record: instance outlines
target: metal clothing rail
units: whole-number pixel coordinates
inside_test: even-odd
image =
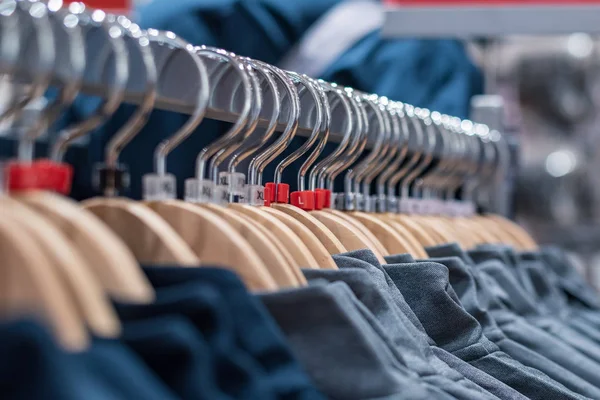
[[[179,57],[172,52],[183,50],[152,43],[152,50],[157,67],[164,66],[160,71],[154,108],[186,114],[192,114],[194,110],[200,83],[191,77],[196,77],[197,73],[187,57]],[[217,87],[211,89],[211,100],[206,116],[212,119],[234,123],[238,120],[244,101],[241,78],[239,74],[228,71]],[[103,71],[93,68],[86,68],[80,93],[105,98],[110,90],[109,83],[114,79],[114,68],[107,68]],[[134,56],[129,59],[130,71],[124,98],[125,103],[140,104],[144,96],[146,82],[141,59]],[[29,83],[35,74],[36,57],[32,52],[19,60],[19,83]],[[329,140],[339,142],[343,136],[344,120],[343,109],[337,108],[332,111],[331,129]],[[301,112],[297,134],[299,136],[308,137],[313,129],[312,112]],[[267,127],[273,107],[271,95],[264,95],[258,127]],[[282,106],[277,131],[283,131],[287,122],[288,114],[287,106],[289,102],[285,96]],[[232,69],[228,64],[220,60],[202,57],[209,71],[219,67]],[[64,66],[60,66],[55,70],[56,76],[52,79],[56,87],[60,86],[67,72]],[[92,65],[101,59],[106,59],[107,54],[89,54],[87,62]],[[4,63],[0,53],[0,66]],[[298,88],[302,85],[295,82]],[[259,81],[264,80],[259,75]]]

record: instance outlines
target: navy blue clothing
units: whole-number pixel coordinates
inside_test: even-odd
[[[0,388],[2,388],[2,399],[11,400],[47,399],[76,400],[82,399],[99,400],[125,400],[139,398],[160,400],[179,399],[163,383],[132,351],[118,341],[94,340],[90,348],[85,351],[77,353],[67,353],[58,347],[52,335],[42,326],[33,320],[22,319],[15,321],[0,322]]]
[[[283,336],[262,305],[249,293],[236,275],[227,270],[207,268],[147,267],[143,270],[157,291],[157,300],[154,304],[145,306],[129,305],[117,305],[121,318],[131,321],[143,321],[161,316],[181,316],[189,321],[207,343],[212,355],[214,375],[218,385],[224,391],[236,398],[242,396],[246,398],[311,399],[322,399],[292,354]],[[151,352],[151,346],[144,349]]]
[[[144,271],[155,288],[163,290],[168,289],[179,290],[180,285],[186,282],[200,282],[218,289],[220,306],[224,307],[230,316],[231,342],[254,360],[262,373],[265,384],[278,398],[311,399],[321,399],[322,397],[316,390],[292,353],[280,329],[259,300],[253,295],[249,293],[242,282],[233,272],[222,269],[204,267],[200,268],[177,268],[145,267]]]
[[[134,305],[116,304],[119,316],[123,322],[122,340],[138,353],[169,386],[183,398],[230,398],[275,398],[256,361],[236,345],[232,319],[219,292],[209,285],[196,281],[190,281],[186,283],[157,289],[157,297],[154,303],[149,305]],[[172,319],[174,328],[163,326]],[[167,348],[162,348],[161,339],[167,343]],[[187,329],[176,330],[177,322],[182,327]],[[181,366],[181,359],[186,360],[185,364]]]

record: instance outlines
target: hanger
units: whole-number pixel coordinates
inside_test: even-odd
[[[507,167],[510,162],[510,155],[507,142],[497,131],[491,131],[484,125],[479,125],[477,133],[482,141],[485,148],[493,152],[495,161],[490,164],[488,185],[500,182],[504,178]],[[537,245],[531,236],[522,228],[517,224],[501,216],[493,214],[486,214],[482,219],[489,222],[492,226],[500,229],[513,238],[513,243],[519,250],[537,250]],[[475,188],[479,194],[486,194],[490,196],[488,187],[487,193],[482,193],[485,187],[482,179]]]
[[[256,156],[249,165],[248,174],[248,185],[236,194],[243,195],[241,202],[230,202],[227,206],[237,214],[249,220],[262,235],[268,237],[270,242],[276,246],[297,278],[298,282],[306,283],[300,267],[318,268],[318,263],[312,255],[310,250],[298,236],[287,225],[257,206],[264,206],[264,187],[257,184],[257,169],[253,162],[260,156]],[[270,76],[271,72],[268,64],[254,60],[246,59],[247,62],[256,65],[271,88],[268,92],[272,97],[272,107],[269,124],[264,135],[260,135],[260,139],[245,148],[243,146],[232,155],[229,164],[228,170],[231,177],[235,176],[235,169],[238,164],[258,150],[267,142],[276,129],[281,108],[281,100],[276,82]],[[294,88],[288,88],[280,77],[274,74],[273,78],[278,79],[283,88],[291,107]]]
[[[120,151],[142,128],[153,106],[156,95],[157,74],[150,45],[152,34],[141,31],[136,24],[127,24],[128,29],[121,27],[122,35],[127,39],[128,56],[123,64],[119,64],[119,70],[129,71],[130,66],[139,65],[145,74],[133,76],[126,72],[128,78],[132,84],[142,76],[144,80],[144,95],[140,106],[128,121],[111,139],[105,153],[106,163],[97,167],[98,175],[106,197],[97,197],[81,202],[83,208],[97,217],[128,247],[138,261],[145,264],[166,265],[197,265],[199,260],[179,235],[160,217],[142,204],[127,199],[114,197],[122,187],[121,179],[126,171],[117,162]],[[65,144],[70,142],[82,132],[81,131],[67,133],[60,145],[63,149]],[[106,110],[101,110],[102,117],[106,116]]]
[[[259,183],[262,178],[262,172],[268,163],[275,159],[289,144],[295,134],[298,124],[300,105],[300,99],[294,87],[294,82],[302,85],[311,96],[310,98],[303,96],[301,100],[307,100],[314,108],[315,102],[315,90],[312,83],[306,78],[294,73],[281,71],[271,66],[270,71],[282,81],[287,83],[283,86],[288,88],[288,94],[292,91],[296,93],[289,97],[294,99],[288,117],[287,125],[279,140],[272,146],[252,161],[251,166],[256,166]],[[306,211],[294,206],[284,203],[273,202],[270,207],[281,212],[271,214],[289,227],[299,236],[308,241],[308,236],[303,236],[302,230],[298,230],[297,224],[289,224],[287,220],[281,218],[281,213],[286,214],[299,222],[311,231],[314,236],[327,250],[331,255],[345,252],[346,250],[341,243],[329,229]],[[288,201],[287,194],[280,195],[284,190],[289,192],[289,185],[281,184],[281,176],[284,168],[306,151],[309,145],[306,143],[279,164],[276,169],[274,182],[271,187],[272,189],[270,201],[281,200]],[[319,252],[322,247],[314,243],[304,241],[308,248]],[[314,127],[312,137],[320,127],[320,123]],[[322,118],[320,109],[315,109],[318,118]],[[317,253],[312,254],[318,260],[323,257]]]
[[[361,152],[366,141],[366,115],[363,109],[359,103],[360,99],[352,94],[352,90],[344,87],[344,91],[348,97],[353,114],[352,118],[356,120],[356,134],[347,139],[343,138],[339,146],[328,156],[312,168],[309,175],[310,189],[316,192],[324,190],[329,193],[332,193],[335,177],[345,170],[350,163],[345,163],[341,160],[351,157],[346,156],[346,153],[353,154],[354,151]],[[372,249],[377,257],[381,261],[388,252],[378,239],[360,222],[346,213],[333,208],[325,201],[324,207],[318,212],[322,213],[331,214],[344,221],[356,230],[364,237],[359,239],[368,248]],[[339,105],[342,102],[336,96],[329,108],[335,108],[335,104]],[[303,169],[306,170],[309,158],[302,167],[301,171],[304,175]],[[350,149],[344,152],[348,144],[349,139],[353,140],[349,143]],[[325,183],[326,179],[330,183],[330,187],[326,188]],[[322,140],[319,145],[324,147],[326,141]],[[328,102],[326,98],[322,101],[326,107]],[[356,248],[356,245],[348,247]]]
[[[75,202],[44,190],[15,193],[13,197],[29,207],[44,214],[51,222],[63,232],[73,246],[80,250],[81,256],[92,271],[94,278],[99,280],[104,288],[117,298],[135,302],[147,302],[153,298],[153,291],[125,249],[113,235],[90,216],[81,210]],[[62,108],[73,100],[78,91],[85,66],[85,55],[82,51],[83,41],[79,28],[79,21],[75,15],[69,13],[65,10],[59,9],[50,13],[57,42],[69,44],[62,48],[68,50],[68,54],[62,54],[55,67],[58,75],[65,84],[56,100],[44,109],[41,120],[25,135],[19,145],[19,156],[22,163],[28,164],[33,158],[33,142],[56,117]],[[71,58],[72,53],[78,54]],[[65,26],[67,20],[69,27]]]
[[[11,318],[17,315],[30,314],[38,315],[47,322],[62,346],[70,351],[81,351],[89,346],[89,337],[84,323],[76,309],[73,301],[61,278],[56,272],[53,264],[47,255],[43,252],[35,238],[24,226],[18,215],[13,214],[9,206],[0,209],[0,255],[5,279],[1,280],[4,287],[0,292],[0,297],[2,305],[3,317]]]
[[[329,128],[331,117],[331,110],[338,104],[349,105],[350,99],[344,91],[333,86],[327,86],[321,81],[317,87],[314,82],[300,76],[301,81],[311,94],[317,111],[313,130],[307,142],[280,164],[277,174],[282,174],[284,168],[300,157],[316,143],[318,143],[301,166],[298,177],[298,192],[291,195],[306,196],[311,200],[316,198],[315,187],[310,187],[309,191],[305,191],[305,178],[308,171],[325,146],[329,135]],[[344,218],[323,211],[321,205],[309,204],[304,206],[300,205],[300,208],[304,207],[310,215],[323,224],[342,244],[347,251],[369,248],[374,251],[379,260],[383,262],[383,257],[375,247],[356,225],[349,222]],[[353,119],[352,108],[344,107],[345,118]],[[353,126],[348,122],[346,136],[351,134]],[[331,95],[335,103],[327,107],[329,101],[327,94]],[[317,142],[320,135],[321,139]]]
[[[391,132],[385,126],[386,120],[378,103],[378,98],[361,95],[363,101],[371,111],[371,117],[377,121],[377,137],[371,153],[352,169],[348,169],[345,178],[345,191],[340,204],[349,211],[349,215],[365,226],[385,247],[388,254],[409,253],[415,253],[415,249],[410,244],[395,228],[373,214],[361,210],[369,210],[369,205],[365,200],[365,195],[369,190],[368,185],[364,185],[362,189],[359,181],[371,170],[369,166],[374,162],[375,154],[384,155],[389,149],[390,144],[388,140]],[[357,160],[365,146],[366,136],[359,146],[354,150],[349,159],[342,163],[342,168],[347,168]],[[365,127],[369,130],[368,126],[375,126],[366,122]]]
[[[282,86],[288,102],[288,117],[284,131],[274,143],[252,159],[249,166],[249,173],[248,198],[251,204],[257,204],[257,209],[243,205],[230,204],[230,206],[247,213],[252,212],[255,218],[261,218],[254,210],[258,209],[261,216],[268,216],[270,222],[278,221],[280,227],[284,226],[291,231],[299,239],[298,244],[303,244],[309,251],[310,256],[315,260],[316,264],[309,260],[311,266],[324,269],[337,269],[337,266],[331,257],[329,252],[317,237],[313,235],[309,229],[295,219],[282,212],[266,206],[260,206],[267,193],[264,187],[260,184],[263,180],[262,175],[265,167],[280,154],[291,141],[298,125],[300,102],[300,98],[291,78],[275,67],[265,64],[265,68],[269,69],[273,75]],[[296,251],[306,252],[302,248]],[[299,91],[306,90],[302,86]],[[308,266],[300,263],[299,265]]]
[[[23,216],[18,209],[13,211],[14,202],[4,196],[5,183],[4,178],[4,168],[0,168],[0,248],[0,255],[4,272],[2,283],[5,287],[0,292],[3,313],[3,317],[8,318],[24,314],[36,314],[48,323],[61,344],[69,350],[82,350],[87,347],[89,340],[84,321],[76,310],[69,292],[64,287],[64,283],[54,262],[40,248],[36,234],[32,232],[31,220]],[[6,63],[2,65],[2,72],[7,75],[17,70],[21,56],[21,43],[26,40],[21,40],[21,21],[30,19],[27,13],[18,12],[18,5],[6,2],[0,5],[0,27],[2,34],[0,41],[0,51]],[[26,102],[16,106],[14,97],[9,108],[14,115],[19,115]],[[45,31],[37,44],[54,40]],[[33,18],[47,19],[47,15],[42,7],[40,14]],[[34,83],[30,93],[36,93],[39,81]],[[53,59],[53,52],[46,53]]]
[[[203,264],[215,265],[234,269],[252,290],[275,290],[276,283],[264,263],[253,248],[242,235],[240,226],[247,226],[242,222],[237,222],[237,231],[231,223],[235,217],[228,216],[228,220],[217,214],[219,210],[211,210],[190,202],[213,201],[215,185],[212,181],[204,180],[204,163],[199,163],[197,178],[186,180],[186,202],[176,200],[176,186],[175,177],[166,172],[166,158],[171,151],[193,133],[204,117],[210,96],[209,73],[201,56],[234,65],[232,70],[237,71],[244,86],[244,104],[240,118],[229,132],[221,138],[231,139],[240,132],[248,119],[251,108],[250,97],[251,91],[250,80],[242,65],[230,54],[224,51],[203,47],[193,47],[173,34],[151,31],[157,57],[161,60],[160,46],[165,45],[178,48],[194,68],[199,77],[199,86],[195,110],[191,117],[181,129],[158,146],[155,152],[155,173],[144,177],[145,204],[171,226],[195,254]],[[161,77],[167,80],[170,70],[164,66],[161,71]],[[213,150],[215,154],[219,149],[212,145]],[[162,60],[167,67],[169,60]],[[209,153],[206,148],[203,153]]]
[[[274,94],[274,99],[279,105],[279,96],[277,84],[269,71],[249,58],[238,58],[246,68],[249,75],[253,90],[252,112],[245,132],[239,134],[243,139],[223,148],[214,156],[210,163],[210,171],[216,173],[220,165],[226,158],[230,157],[230,161],[226,172],[219,172],[218,177],[218,185],[224,194],[222,204],[199,203],[200,206],[207,208],[217,213],[239,230],[257,252],[272,276],[281,287],[295,287],[308,284],[299,267],[294,261],[288,262],[291,257],[279,239],[249,218],[230,208],[224,206],[234,202],[238,196],[246,197],[246,189],[245,174],[236,172],[237,165],[268,141],[275,129],[279,112],[271,112],[270,128],[264,134],[255,131],[262,108],[263,95],[259,80],[261,76],[267,85],[268,92]]]

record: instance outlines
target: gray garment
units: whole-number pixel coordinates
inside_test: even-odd
[[[427,360],[416,340],[404,326],[398,315],[399,313],[388,294],[378,288],[365,270],[350,267],[360,261],[350,257],[340,256],[333,256],[341,270],[303,270],[305,277],[310,281],[317,279],[325,279],[330,282],[343,281],[351,288],[357,299],[363,303],[376,319],[373,327],[390,346],[400,362],[406,367],[419,374],[422,380],[440,389],[458,399],[498,399],[465,378],[442,362],[438,360],[436,364],[442,366],[439,371],[431,364]]]
[[[558,364],[520,344],[508,338],[497,325],[492,315],[488,312],[495,300],[493,296],[487,292],[487,283],[480,274],[457,257],[430,259],[446,266],[449,271],[450,283],[465,309],[476,318],[483,329],[484,335],[498,346],[504,352],[524,365],[537,369],[576,393],[592,398],[600,398],[600,389],[589,383]]]
[[[535,326],[544,330],[574,348],[594,361],[600,363],[600,347],[591,338],[580,331],[585,326],[580,324],[580,330],[569,327],[567,303],[561,293],[557,290],[552,281],[553,272],[545,269],[544,265],[538,258],[531,254],[523,253],[517,261],[513,263],[510,269],[517,270],[520,283],[527,282],[523,287],[528,289],[526,294],[537,306],[535,310],[526,314],[521,311],[517,312],[524,317]],[[485,249],[480,249],[469,252],[469,256],[478,264],[499,259],[497,255],[502,252],[510,252],[510,250],[503,250],[489,246]],[[506,290],[518,290],[518,287],[504,283],[502,287]],[[504,263],[502,273],[506,273],[507,268]],[[514,303],[518,298],[511,298]]]
[[[561,249],[554,247],[543,247],[540,253],[541,257],[549,268],[553,270],[556,275],[560,279],[556,280],[560,287],[567,296],[567,300],[571,306],[575,305],[594,310],[600,310],[600,296],[596,290],[588,284],[574,266],[572,266],[566,255]]]
[[[443,394],[433,391],[426,385],[416,380],[408,372],[398,368],[388,347],[373,330],[371,326],[353,305],[352,293],[346,284],[340,282],[326,285],[314,285],[309,287],[258,295],[284,333],[293,351],[312,379],[318,389],[330,398],[354,400],[387,398],[394,399],[416,399],[449,398]]]
[[[478,264],[473,271],[479,277],[478,281],[484,290],[478,291],[479,300],[485,302],[487,309],[504,334],[512,340],[534,351],[568,370],[596,387],[600,387],[600,365],[558,338],[535,326],[531,322],[520,315],[537,314],[537,309],[528,298],[527,294],[518,281],[517,277],[501,262],[496,258]],[[464,260],[473,260],[463,252],[459,246],[451,245],[445,245],[427,249],[428,253],[432,253],[438,256],[456,256]],[[488,300],[483,300],[486,296]]]
[[[444,375],[454,380],[459,376],[463,376],[483,389],[501,399],[526,399],[526,397],[502,382],[436,345],[435,341],[428,336],[424,328],[390,277],[378,261],[376,257],[371,251],[362,250],[345,253],[344,256],[353,258],[357,261],[351,265],[341,265],[342,268],[360,268],[367,271],[373,281],[383,292],[387,292],[399,312],[398,315],[417,342],[426,358],[439,371],[443,371]],[[446,369],[449,365],[451,370]],[[459,374],[458,376],[452,370]]]
[[[442,347],[478,368],[497,378],[531,399],[580,399],[585,397],[575,393],[536,369],[525,366],[503,352],[492,342],[484,336],[482,327],[463,307],[458,297],[450,285],[448,268],[442,264],[430,262],[389,265],[384,267],[396,284],[413,310],[419,318],[430,336]]]

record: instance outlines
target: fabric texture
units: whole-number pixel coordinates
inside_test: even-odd
[[[531,399],[566,398],[586,398],[573,392],[538,370],[525,366],[503,352],[483,334],[483,329],[476,319],[465,310],[450,283],[448,268],[442,264],[429,262],[389,265],[384,267],[404,295],[407,301],[420,319],[428,333],[438,345],[505,383]]]
[[[384,341],[379,338],[370,325],[348,301],[351,291],[344,283],[316,284],[309,287],[258,295],[282,329],[295,353],[311,376],[317,388],[330,398],[350,399],[393,398],[420,399],[434,398],[427,388],[404,370],[398,368],[393,355]]]

